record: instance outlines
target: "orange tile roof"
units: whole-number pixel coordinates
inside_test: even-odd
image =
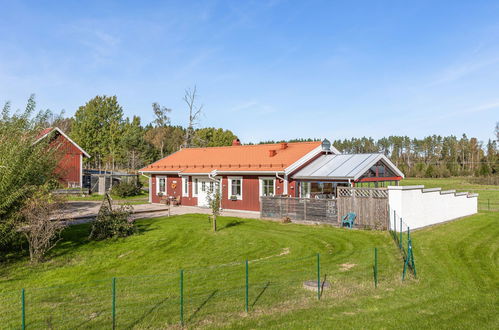
[[[281,143],[273,144],[247,145],[220,147],[194,148],[189,148],[183,149],[164,158],[140,170],[146,172],[159,172],[163,171],[167,172],[198,173],[209,173],[215,170],[221,172],[228,171],[232,172],[243,171],[282,171],[303,157],[317,147],[321,145],[320,141],[302,142],[287,143],[286,149],[281,149]],[[274,149],[275,155],[271,156],[269,151]]]

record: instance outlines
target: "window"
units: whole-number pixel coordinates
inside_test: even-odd
[[[193,189],[193,197],[197,197],[198,195],[198,178],[194,178],[193,181],[194,186]]]
[[[202,192],[206,192],[206,183],[207,182],[203,181],[201,183],[201,190]]]
[[[188,197],[189,195],[189,177],[182,177],[182,196],[184,197]]]
[[[242,200],[242,178],[240,177],[229,177],[228,180],[228,198],[231,199],[235,196],[238,200]]]
[[[157,177],[157,194],[166,194],[166,177]]]
[[[310,198],[311,184],[310,182],[300,182],[300,197],[305,198]]]
[[[260,178],[260,196],[274,196],[275,194],[275,179],[273,178]]]

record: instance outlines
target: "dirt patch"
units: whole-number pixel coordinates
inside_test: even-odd
[[[341,266],[340,271],[347,271],[351,269],[356,266],[356,264],[346,263],[339,265]]]
[[[353,312],[343,312],[344,315],[354,315],[357,313]]]
[[[256,259],[248,261],[251,262],[252,262],[264,260],[276,257],[278,257],[289,254],[290,252],[290,248],[283,248],[282,252],[278,254],[274,255],[272,255]]]
[[[118,256],[118,258],[121,258],[127,256],[132,253],[133,253],[133,251],[129,251],[129,252],[124,253]]]

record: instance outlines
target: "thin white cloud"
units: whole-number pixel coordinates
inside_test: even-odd
[[[264,115],[267,114],[276,113],[278,110],[274,107],[270,105],[266,104],[262,104],[256,101],[251,100],[253,101],[248,101],[238,104],[234,106],[229,110],[232,112],[249,112],[252,114]]]
[[[499,63],[499,57],[495,57],[491,58],[471,61],[460,63],[456,65],[450,66],[438,74],[435,79],[430,82],[429,86],[433,86],[452,82],[456,81],[464,77],[474,73],[492,65]]]

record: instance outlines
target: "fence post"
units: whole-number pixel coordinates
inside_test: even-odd
[[[184,269],[180,270],[180,321],[182,326],[184,325],[183,304],[184,306],[183,291],[183,270]]]
[[[378,250],[376,246],[374,249],[374,280],[375,288],[377,288],[378,280]]]
[[[112,279],[112,329],[114,330],[116,327],[116,279],[114,276]]]
[[[304,200],[303,198],[304,210],[304,219],[302,219],[306,221],[307,219],[307,198],[305,198]]]
[[[249,274],[248,261],[246,258],[245,264],[246,274],[245,272],[246,277],[245,298],[245,310],[247,314],[249,310]]]
[[[22,330],[26,329],[25,328],[25,290],[23,287],[21,293],[22,312]]]
[[[404,262],[404,266],[403,270],[402,279],[403,281],[405,278],[406,272],[409,265],[409,261],[411,256],[412,251],[411,250],[410,231],[410,229],[408,226],[407,228],[408,233],[407,244],[407,251],[406,258]]]
[[[317,296],[319,301],[320,299],[321,294],[320,277],[320,255],[321,254],[317,253]]]
[[[280,218],[284,217],[283,216],[282,211],[282,198],[277,199],[279,200],[279,206]]]
[[[402,218],[400,218],[400,235],[399,244],[399,248],[402,249],[402,238],[403,240],[402,235]]]
[[[488,203],[488,209],[490,212],[490,199],[487,199]]]

